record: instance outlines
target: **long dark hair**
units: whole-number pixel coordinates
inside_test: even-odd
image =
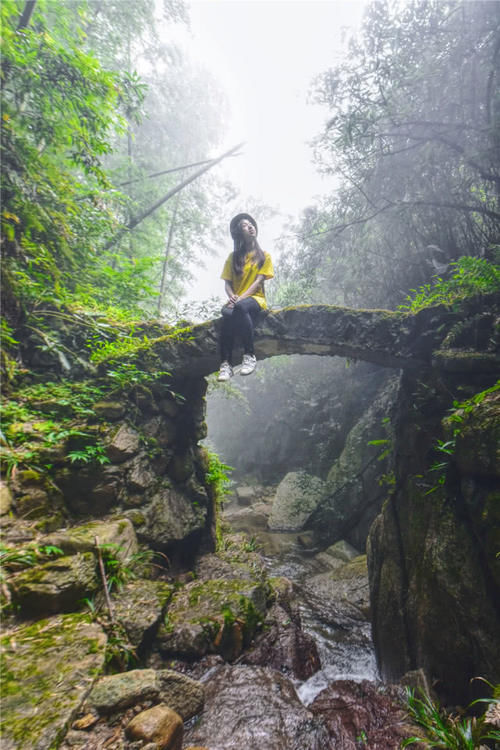
[[[234,238],[234,246],[232,260],[232,265],[233,271],[236,276],[241,276],[243,272],[247,250],[243,236],[238,232]],[[255,237],[253,249],[249,252],[253,252],[255,260],[259,269],[261,268],[265,260],[265,255]]]

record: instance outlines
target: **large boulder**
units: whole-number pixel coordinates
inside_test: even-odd
[[[343,538],[360,550],[365,549],[367,535],[371,524],[380,510],[387,493],[387,486],[386,482],[390,482],[390,457],[393,440],[390,418],[398,388],[398,378],[393,377],[384,385],[371,405],[350,431],[346,439],[344,447],[339,457],[330,468],[325,485],[324,496],[308,526],[314,529],[320,539],[324,542],[334,542]]]
[[[402,740],[415,734],[415,727],[411,726],[402,705],[402,695],[393,688],[379,686],[365,680],[360,683],[348,680],[337,680],[317,696],[309,708],[314,715],[323,719],[327,725],[330,736],[329,741],[322,750],[357,750],[361,747],[366,747],[372,750],[399,750]]]
[[[184,674],[171,670],[135,669],[127,672],[101,677],[94,686],[86,702],[87,707],[98,712],[103,715],[112,714],[143,703],[147,701],[154,703],[164,703],[186,720],[197,714],[202,710],[204,702],[204,692],[203,687],[200,683]]]
[[[273,502],[271,513],[268,522],[269,529],[277,531],[298,531],[302,529],[311,515],[317,508],[324,494],[324,484],[322,480],[305,472],[289,472],[278,486]]]
[[[113,557],[122,562],[126,562],[138,549],[137,538],[132,524],[129,519],[119,517],[103,521],[93,521],[51,534],[43,539],[43,544],[58,546],[66,555],[73,555],[77,553],[92,552],[96,549],[95,541],[97,536],[100,547],[104,546],[112,552]]]
[[[164,622],[160,628],[157,637],[158,646],[163,653],[189,658],[198,658],[208,653],[220,653],[226,660],[232,660],[239,656],[244,646],[248,645],[259,623],[264,619],[266,610],[266,592],[263,584],[241,579],[230,580],[208,580],[201,582],[195,581],[187,585],[174,595],[168,607]]]
[[[2,750],[44,750],[57,746],[80,707],[104,663],[107,638],[99,624],[88,622],[88,618],[80,614],[70,614],[39,621],[6,633],[1,643],[4,672],[2,680]]]
[[[193,500],[187,495],[171,488],[165,486],[155,494],[149,504],[141,509],[143,521],[137,530],[140,540],[157,549],[165,549],[171,544],[184,540],[194,534],[203,532],[207,516],[207,507],[198,500]]]
[[[219,669],[205,684],[205,707],[198,723],[186,732],[185,744],[201,745],[220,750],[233,750],[235,746],[252,750],[323,750],[327,747],[328,735],[321,719],[316,719],[300,702],[291,681],[276,671],[262,667],[239,666],[235,667],[226,666]]]
[[[409,670],[423,667],[444,703],[465,704],[480,693],[482,683],[473,679],[479,675],[493,683],[500,681],[500,616],[498,606],[500,599],[500,561],[498,557],[498,478],[500,471],[494,459],[498,445],[488,443],[497,434],[500,402],[495,392],[473,404],[468,412],[458,415],[454,424],[457,455],[446,440],[450,418],[441,421],[449,406],[449,400],[439,401],[434,393],[418,389],[418,384],[410,381],[401,401],[398,442],[397,489],[388,500],[370,531],[368,554],[374,639],[382,675],[387,680],[398,679]],[[439,433],[449,453],[441,452],[440,458],[429,448]],[[439,471],[429,469],[438,461]],[[419,410],[408,407],[418,403]],[[478,455],[477,464],[470,458]]]
[[[251,648],[240,657],[240,662],[245,664],[269,667],[298,680],[306,680],[321,668],[320,658],[314,638],[302,630],[299,617],[276,602],[269,611],[264,624],[263,632],[256,637]]]
[[[89,552],[70,556],[60,557],[38,566],[27,569],[13,576],[9,582],[9,586],[14,604],[19,607],[23,615],[39,616],[61,612],[74,611],[80,607],[82,599],[91,595],[98,589],[99,583],[96,571],[96,560],[93,554]]]

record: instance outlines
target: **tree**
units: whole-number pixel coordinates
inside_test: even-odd
[[[4,262],[3,291],[10,289],[7,300],[17,297],[35,305],[45,297],[53,295],[56,288],[75,289],[74,277],[76,269],[83,269],[94,261],[96,244],[101,236],[112,229],[113,219],[108,202],[103,201],[111,186],[103,168],[103,159],[110,150],[111,133],[124,128],[123,107],[132,108],[140,102],[143,92],[137,82],[124,81],[117,73],[104,70],[93,55],[82,51],[79,38],[67,34],[67,13],[62,6],[49,29],[43,3],[37,4],[29,27],[20,26],[19,8],[13,0],[5,0],[1,6],[3,36],[2,79],[2,254]]]
[[[458,256],[470,254],[492,257],[499,240],[500,133],[500,108],[498,90],[500,55],[500,4],[487,2],[444,2],[437,0],[403,3],[382,0],[369,5],[361,35],[351,42],[349,60],[321,75],[315,85],[315,99],[329,108],[328,124],[315,141],[315,157],[320,169],[339,178],[341,188],[309,213],[297,230],[299,249],[317,270],[319,292],[359,305],[398,303],[409,287],[424,282]]]

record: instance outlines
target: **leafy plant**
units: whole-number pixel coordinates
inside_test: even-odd
[[[54,545],[31,545],[21,548],[10,547],[0,543],[0,583],[5,582],[12,573],[38,564],[45,561],[50,557],[63,555],[65,553],[60,548]]]
[[[414,691],[407,687],[406,691],[409,717],[416,723],[424,729],[425,737],[414,736],[404,740],[401,747],[405,748],[415,743],[424,748],[435,748],[439,750],[478,750],[487,740],[500,741],[500,731],[488,725],[485,714],[478,718],[474,717],[461,717],[448,714],[440,708],[439,704],[431,699],[424,691],[420,691],[420,697],[416,697]],[[499,699],[490,699],[488,703],[499,703]]]
[[[414,312],[433,305],[442,304],[450,305],[455,302],[466,297],[478,294],[498,293],[500,289],[500,265],[490,262],[483,258],[464,256],[449,264],[452,271],[451,276],[446,280],[435,275],[433,282],[412,290],[404,302],[397,309]]]
[[[68,452],[67,456],[72,463],[78,462],[83,463],[87,463],[96,462],[102,465],[111,462],[105,454],[104,446],[100,445],[87,445],[82,449]]]

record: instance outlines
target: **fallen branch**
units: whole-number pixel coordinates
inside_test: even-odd
[[[104,590],[106,602],[111,622],[114,623],[114,618],[111,600],[109,594],[108,586],[103,559],[98,537],[95,535],[95,543],[97,551],[98,557],[100,572]]]

